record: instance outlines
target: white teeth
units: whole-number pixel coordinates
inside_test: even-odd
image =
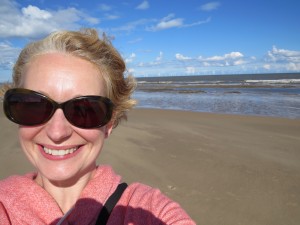
[[[78,147],[70,148],[71,149],[60,150],[48,149],[50,148],[43,147],[44,152],[51,155],[58,156],[62,156],[73,153],[78,149]]]

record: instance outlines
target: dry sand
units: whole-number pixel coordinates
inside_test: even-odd
[[[115,169],[128,183],[138,181],[159,188],[170,197],[180,203],[198,224],[213,225],[300,225],[300,120],[295,120],[278,118],[212,114],[159,110],[149,110],[135,109],[130,113],[128,122],[124,122],[114,130],[112,135],[107,142],[98,162],[112,165]],[[0,132],[0,179],[15,173],[22,174],[32,169],[19,148],[17,137],[17,127],[6,120],[1,111],[0,118],[1,127]]]

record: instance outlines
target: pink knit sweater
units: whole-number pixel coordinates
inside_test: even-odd
[[[10,224],[17,225],[56,225],[59,220],[64,216],[55,200],[43,189],[32,180],[36,174],[31,173],[24,176],[12,176],[0,182],[0,225],[6,225]],[[142,224],[161,225],[165,224],[184,225],[191,225],[195,224],[180,206],[165,196],[160,191],[139,183],[135,183],[128,186],[116,206],[113,210],[108,222],[109,225],[133,224]],[[76,225],[94,225],[99,212],[107,199],[114,191],[121,180],[121,177],[115,174],[110,166],[100,166],[93,178],[84,189],[73,210],[68,217],[62,224],[65,225],[69,224]]]

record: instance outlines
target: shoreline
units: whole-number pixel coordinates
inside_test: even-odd
[[[105,145],[97,163],[112,165],[115,171],[121,175],[126,182],[140,182],[158,188],[174,200],[180,203],[183,207],[197,223],[209,224],[250,224],[263,225],[267,224],[278,225],[286,224],[295,225],[300,223],[300,150],[300,120],[283,118],[256,116],[207,113],[171,110],[147,109],[135,109],[128,113],[128,121],[124,121],[115,129]],[[17,126],[6,119],[1,109],[0,118],[1,129],[0,179],[13,174],[23,174],[32,170],[32,166],[28,163],[20,149],[17,138]]]

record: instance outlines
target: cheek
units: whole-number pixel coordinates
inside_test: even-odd
[[[92,129],[90,130],[73,127],[73,133],[68,142],[71,142],[76,140],[76,142],[80,139],[86,140],[84,141],[92,145],[96,145],[99,147],[103,145],[104,140],[106,136],[106,127],[102,127],[99,129]],[[49,138],[46,134],[43,129],[43,126],[37,127],[28,127],[20,126],[18,131],[20,144],[21,144],[23,148],[27,149],[32,145],[33,145],[38,142],[42,142],[45,141],[46,143]]]
[[[30,141],[33,141],[34,138],[38,133],[40,129],[36,127],[24,127],[20,126],[18,131],[19,137],[20,142],[22,143]]]
[[[74,129],[77,134],[87,142],[94,144],[101,143],[102,143],[105,137],[105,129],[99,128],[101,129],[90,129],[92,130],[86,129],[79,129],[81,130]]]
[[[31,127],[19,127],[18,133],[19,137],[19,142],[22,150],[25,154],[31,163],[35,166],[36,164],[34,158],[34,157],[36,150],[35,139],[40,129],[36,127],[35,128]]]

